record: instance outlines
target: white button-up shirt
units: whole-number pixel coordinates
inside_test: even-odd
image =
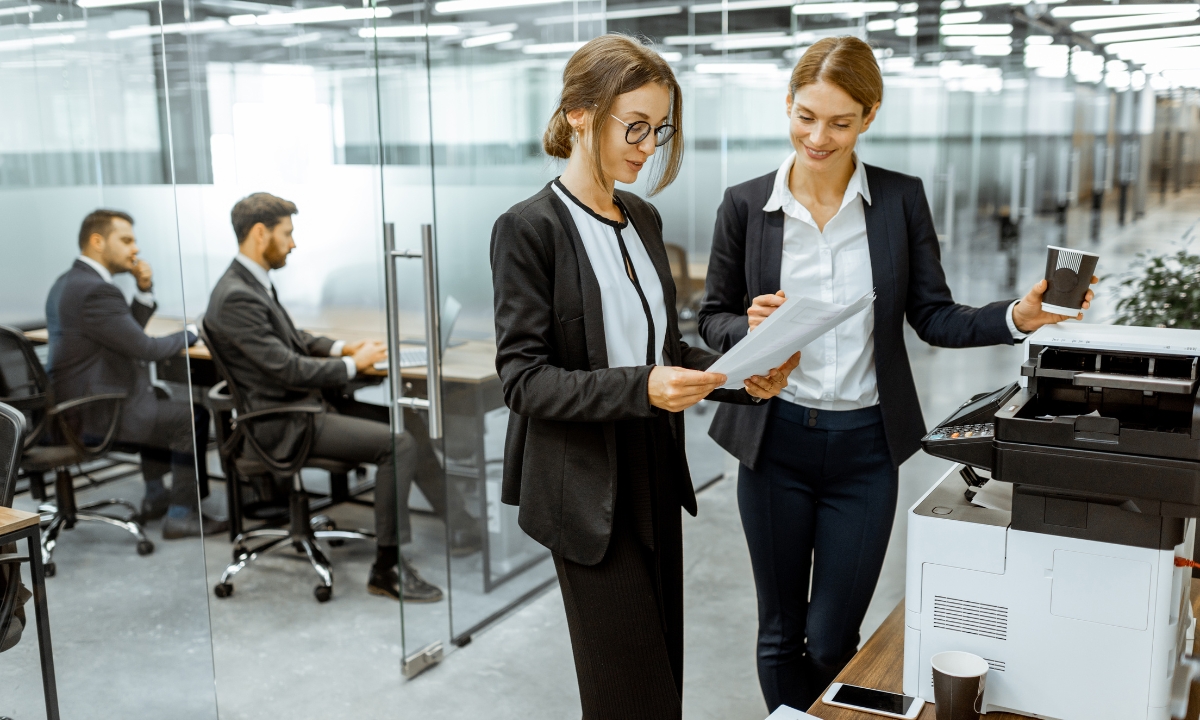
[[[789,176],[796,157],[793,152],[778,169],[772,194],[763,209],[768,212],[783,210],[784,216],[780,286],[788,298],[808,297],[832,303],[847,305],[873,289],[873,281],[863,205],[871,202],[864,166],[858,160],[837,213],[819,230],[811,214],[789,191]],[[785,400],[822,410],[854,410],[878,404],[873,337],[874,315],[872,306],[866,309],[804,348],[799,367],[791,374],[788,385],[779,396]]]
[[[855,171],[848,184],[838,212],[819,230],[811,214],[790,192],[789,178],[796,156],[793,152],[779,168],[771,195],[763,209],[768,212],[783,210],[784,216],[780,284],[788,298],[807,297],[844,305],[849,304],[873,289],[873,279],[865,220],[864,203],[870,205],[871,199],[864,164],[855,157]],[[874,315],[872,305],[804,348],[799,366],[790,376],[788,385],[780,394],[780,398],[815,409],[841,411],[865,408],[879,404],[873,341]],[[1014,300],[1005,313],[1007,326],[1015,339],[1020,340],[1025,336],[1016,328],[1012,318]]]

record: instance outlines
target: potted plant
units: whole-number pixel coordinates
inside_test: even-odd
[[[1132,267],[1134,274],[1121,281],[1122,296],[1117,305],[1116,324],[1187,329],[1200,329],[1200,255],[1189,254],[1184,248],[1175,253],[1154,256],[1139,254]]]

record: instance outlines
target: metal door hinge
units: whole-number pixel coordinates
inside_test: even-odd
[[[443,660],[443,646],[440,641],[436,641],[422,649],[405,658],[402,664],[402,674],[406,679],[410,679]]]

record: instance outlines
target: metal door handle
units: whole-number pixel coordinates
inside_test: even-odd
[[[436,440],[442,438],[442,387],[440,329],[441,323],[440,313],[437,262],[432,226],[426,223],[421,225],[422,251],[395,250],[394,223],[384,223],[384,233],[386,298],[389,329],[388,334],[388,360],[393,426],[399,430],[403,429],[403,408],[426,409],[429,413],[429,438]],[[395,263],[397,259],[418,259],[422,260],[425,313],[427,399],[404,397],[399,364],[400,351],[399,304]]]

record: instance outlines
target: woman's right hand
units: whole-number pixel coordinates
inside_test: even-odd
[[[654,366],[648,378],[648,391],[649,401],[652,406],[671,412],[680,412],[694,405],[727,381],[725,374],[714,373],[669,366]]]
[[[773,294],[763,295],[755,297],[751,306],[747,312],[749,326],[749,330],[752,331],[764,320],[774,312],[777,308],[781,306],[786,299],[785,292],[781,290]]]

